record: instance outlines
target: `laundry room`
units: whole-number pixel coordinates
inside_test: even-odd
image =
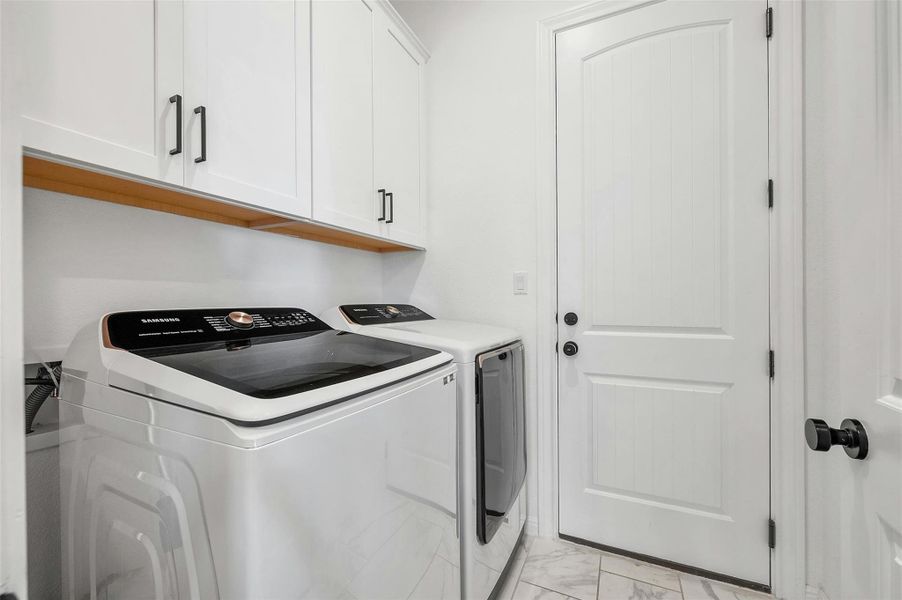
[[[902,246],[902,3],[886,0],[0,0],[0,421],[0,600],[186,598],[349,600],[902,600]]]

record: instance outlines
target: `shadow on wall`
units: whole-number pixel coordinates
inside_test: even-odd
[[[424,274],[424,269],[427,259],[427,252],[418,252],[416,253],[394,253],[385,255],[383,263],[383,284],[385,292],[389,296],[384,299],[388,302],[409,301],[415,304],[420,303],[420,307],[428,313],[438,310],[436,297],[424,297],[428,294],[418,294],[417,299],[412,297],[420,279]]]

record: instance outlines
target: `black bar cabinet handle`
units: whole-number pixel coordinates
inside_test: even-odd
[[[182,96],[179,94],[175,94],[169,98],[169,103],[175,103],[176,107],[176,147],[169,150],[169,155],[176,155],[182,153]]]
[[[393,223],[394,210],[393,205],[393,193],[389,192],[386,195],[389,201],[390,217],[384,221],[388,224]]]
[[[381,195],[381,215],[383,215],[376,220],[381,221],[385,221],[386,217],[386,189],[380,189],[376,191]]]
[[[193,160],[196,163],[206,162],[206,107],[202,105],[194,108],[194,113],[200,115],[201,131],[201,155]]]

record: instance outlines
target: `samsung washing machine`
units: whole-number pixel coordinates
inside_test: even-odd
[[[304,310],[293,308],[162,310],[110,314],[78,333],[64,360],[60,400],[63,597],[72,598],[260,598],[355,599],[437,598],[454,586],[452,562],[459,556],[457,525],[456,398],[453,357],[441,351],[334,330]]]
[[[523,531],[526,517],[525,490],[526,457],[523,344],[516,332],[498,327],[459,321],[436,319],[412,305],[360,304],[340,306],[329,310],[321,318],[332,327],[381,339],[437,349],[451,354],[458,368],[457,376],[459,440],[460,556],[459,565],[462,580],[461,597],[467,600],[483,600],[492,596],[500,586],[502,574],[511,561]]]

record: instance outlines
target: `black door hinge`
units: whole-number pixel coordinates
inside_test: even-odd
[[[772,179],[769,179],[767,187],[768,199],[768,207],[772,209],[774,205],[774,183]]]
[[[768,524],[768,540],[769,548],[774,549],[776,542],[776,525],[774,519],[769,519]]]
[[[554,320],[555,318],[555,323],[558,323],[558,314],[556,311],[555,315]]]
[[[766,38],[768,39],[772,38],[773,32],[773,8],[769,6],[766,10]]]
[[[769,350],[769,377],[774,380],[775,374],[775,353],[773,350]]]
[[[559,351],[559,344],[557,341],[555,344],[555,353],[557,354]]]

